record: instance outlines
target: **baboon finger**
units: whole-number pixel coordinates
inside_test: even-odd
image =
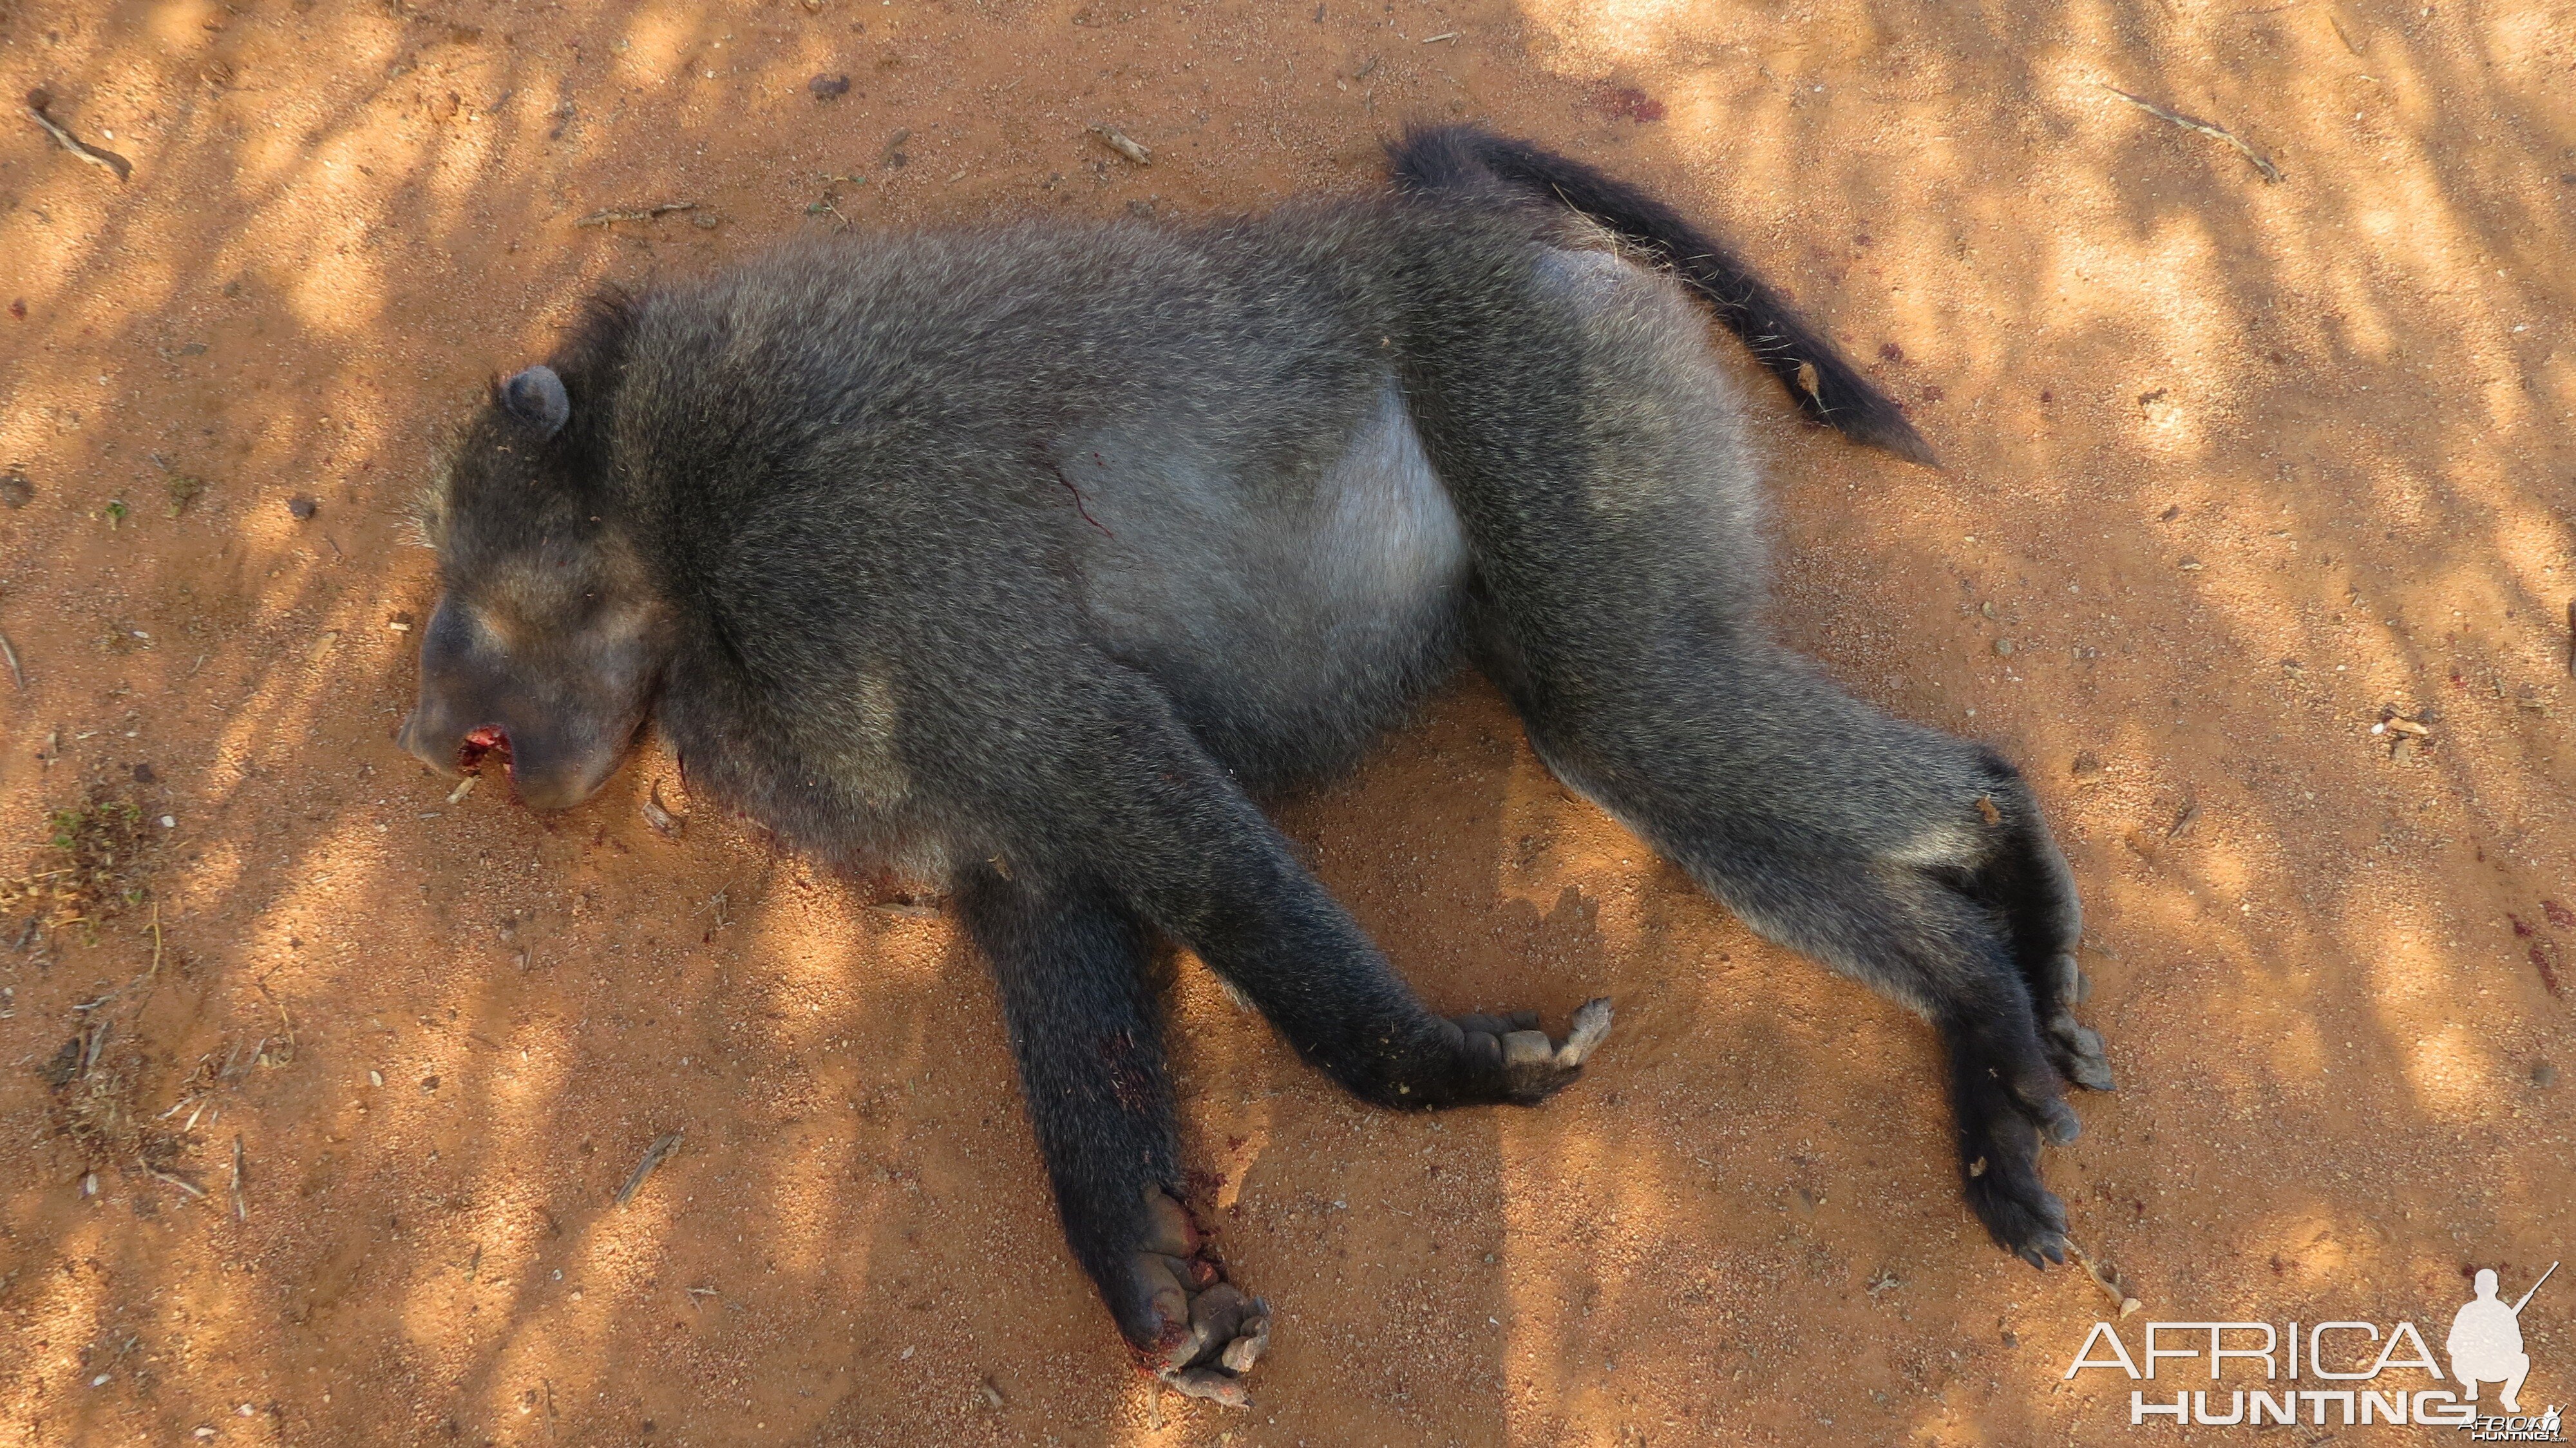
[[[1266,1312],[1259,1311],[1264,1305],[1256,1299],[1253,1306],[1257,1314],[1244,1321],[1240,1335],[1227,1345],[1220,1357],[1221,1364],[1228,1370],[1239,1374],[1250,1370],[1268,1345],[1271,1321]]]
[[[1591,999],[1575,1012],[1567,1038],[1556,1054],[1556,1064],[1563,1067],[1579,1066],[1609,1033],[1613,1016],[1612,1002],[1606,997]]]
[[[1173,1258],[1191,1258],[1200,1246],[1199,1234],[1186,1209],[1162,1189],[1150,1187],[1144,1193],[1147,1218],[1146,1238],[1140,1245],[1149,1251]]]
[[[1501,1038],[1505,1070],[1517,1072],[1552,1062],[1556,1046],[1543,1031],[1532,1029],[1509,1032]]]
[[[1187,1396],[1209,1400],[1227,1408],[1245,1409],[1251,1406],[1250,1395],[1239,1377],[1218,1368],[1194,1368],[1184,1369],[1164,1368],[1157,1375],[1160,1381]]]

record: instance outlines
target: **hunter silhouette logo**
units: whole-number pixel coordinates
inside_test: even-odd
[[[2471,1402],[2477,1401],[2481,1382],[2501,1382],[2500,1404],[2508,1415],[2520,1412],[2517,1395],[2530,1369],[2530,1358],[2524,1350],[2518,1315],[2557,1268],[2556,1262],[2509,1308],[2497,1298],[2498,1275],[2493,1269],[2480,1269],[2474,1278],[2475,1299],[2459,1308],[2445,1343],[2455,1374]]]
[[[2133,1355],[2116,1325],[2097,1321],[2062,1376],[2070,1380],[2088,1370],[2110,1370],[2145,1385],[2129,1391],[2129,1426],[2427,1426],[2461,1428],[2473,1442],[2566,1442],[2560,1408],[2552,1404],[2527,1413],[2519,1399],[2533,1365],[2522,1330],[2521,1315],[2559,1266],[2554,1261],[2516,1300],[2499,1297],[2499,1273],[2486,1267],[2474,1271],[2474,1297],[2455,1311],[2444,1346],[2449,1372],[2414,1323],[2401,1320],[2387,1326],[2359,1320],[2271,1323],[2256,1321],[2145,1322],[2141,1351]],[[2497,1412],[2488,1412],[2479,1400],[2483,1385],[2495,1385]],[[2209,1386],[2183,1389],[2195,1377]]]

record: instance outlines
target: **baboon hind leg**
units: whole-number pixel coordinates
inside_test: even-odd
[[[2064,865],[2021,778],[1991,751],[1888,718],[1834,691],[1807,662],[1765,644],[1704,640],[1700,657],[1717,662],[1651,682],[1631,696],[1566,704],[1542,683],[1524,678],[1519,694],[1535,745],[1559,775],[1639,831],[1763,935],[1814,957],[1924,1014],[1945,1045],[1961,1183],[1971,1207],[1998,1244],[2033,1263],[2064,1260],[2065,1210],[2038,1177],[2040,1140],[2071,1141],[2079,1125],[2062,1098],[2063,1078],[2108,1087],[2100,1042],[2070,1015],[2080,917]]]
[[[1550,767],[1648,838],[1764,935],[1810,954],[1926,1014],[1946,1043],[1963,1190],[1998,1243],[2033,1262],[2063,1258],[2065,1213],[2037,1176],[2038,1142],[2076,1133],[2060,1076],[2107,1086],[2098,1042],[2066,1015],[2080,918],[2065,868],[2023,783],[2008,765],[1977,746],[1888,718],[1835,690],[1810,663],[1769,642],[1761,626],[1757,473],[1731,386],[1709,355],[1705,324],[1668,280],[1604,254],[1553,252],[1425,296],[1419,342],[1406,352],[1408,405],[1470,536],[1484,666],[1511,697]]]

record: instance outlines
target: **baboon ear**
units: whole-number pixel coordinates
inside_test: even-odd
[[[535,430],[541,439],[549,439],[562,429],[569,417],[570,403],[563,381],[549,366],[537,365],[526,369],[510,378],[501,388],[502,404],[513,417]]]

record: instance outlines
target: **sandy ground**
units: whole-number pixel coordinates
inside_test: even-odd
[[[1343,1100],[1184,962],[1174,992],[1188,1134],[1233,1268],[1283,1315],[1246,1415],[1150,1393],[1058,1239],[981,968],[942,913],[814,872],[688,798],[650,749],[588,807],[540,820],[491,784],[459,800],[392,748],[433,574],[405,519],[429,449],[492,375],[537,357],[584,287],[718,265],[786,235],[1032,215],[1186,214],[1371,183],[1379,141],[1408,118],[1480,117],[1639,177],[1734,238],[1905,401],[1951,468],[1917,471],[1800,428],[1759,392],[1778,499],[1780,626],[1867,698],[2004,748],[2035,778],[2087,892],[2093,1001],[2124,1085],[2047,1164],[2086,1244],[2161,1321],[2414,1320],[2436,1344],[2477,1265],[2519,1290],[2576,1242],[2567,1171],[2576,1154],[2576,750],[2569,746],[2576,12],[2538,0],[2287,4],[1630,0],[962,5],[12,0],[0,6],[0,93],[48,89],[50,114],[133,171],[84,166],[14,109],[0,144],[0,621],[24,680],[0,679],[0,876],[57,868],[46,816],[95,797],[142,811],[112,915],[0,936],[0,1443],[2027,1443],[2232,1442],[2250,1429],[2130,1429],[2124,1377],[2060,1375],[2109,1301],[2080,1273],[2035,1274],[1991,1249],[1956,1200],[1932,1046],[1915,1020],[1750,934],[1541,770],[1490,689],[1464,681],[1358,776],[1288,811],[1295,838],[1426,995],[1446,1008],[1619,998],[1621,1029],[1584,1083],[1542,1110],[1394,1119]],[[2525,1312],[2531,1404],[2576,1398],[2576,1281],[2562,1275]],[[2120,101],[2109,85],[2228,127],[2284,174]],[[2423,1441],[2435,1430],[2301,1426],[2297,1441]],[[665,1133],[683,1140],[622,1208],[611,1200]],[[1099,122],[1152,148],[1140,168],[1088,136]],[[697,209],[591,226],[592,213],[676,201]],[[657,785],[686,828],[666,838],[641,813]]]

